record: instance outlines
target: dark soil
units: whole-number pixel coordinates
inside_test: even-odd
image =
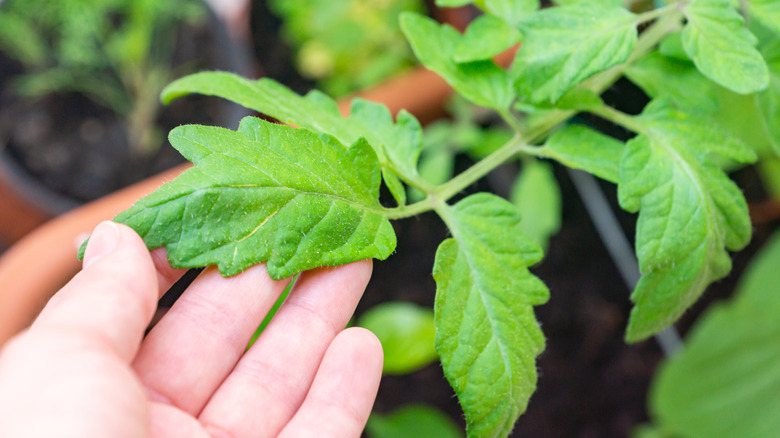
[[[76,93],[53,95],[34,100],[23,98],[14,93],[11,82],[14,75],[22,72],[20,66],[0,54],[0,153],[22,177],[31,176],[56,193],[48,202],[56,205],[47,205],[51,213],[57,213],[106,194],[167,169],[185,160],[165,140],[168,131],[181,124],[194,123],[225,125],[238,117],[234,106],[201,97],[189,97],[164,108],[157,120],[162,146],[158,151],[147,154],[134,153],[129,147],[124,126],[116,114]],[[240,70],[248,63],[236,64],[236,51],[227,48],[227,38],[223,29],[215,28],[216,20],[212,18],[197,26],[185,24],[178,30],[177,45],[173,61],[175,75],[181,75],[185,64],[188,72],[209,69]]]

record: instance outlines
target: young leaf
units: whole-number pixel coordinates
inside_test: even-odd
[[[322,93],[313,90],[303,98],[284,86],[270,79],[249,80],[234,74],[223,72],[203,72],[184,77],[172,83],[163,90],[162,99],[166,103],[183,96],[194,93],[221,97],[275,118],[283,122],[334,136],[342,143],[348,145],[355,143],[361,137],[365,138],[374,149],[381,162],[389,160],[398,173],[406,175],[416,175],[416,165],[422,146],[422,130],[418,121],[405,110],[398,114],[397,123],[393,123],[392,114],[382,105],[361,99],[353,99],[350,118],[343,117],[334,101]],[[397,192],[398,180],[387,183],[400,202],[400,196]]]
[[[540,0],[436,0],[436,5],[440,7],[458,7],[470,4],[474,4],[491,14],[502,19],[510,25],[515,26],[521,18],[539,9],[540,5]]]
[[[627,60],[637,40],[637,32],[633,14],[620,7],[609,7],[593,4],[576,3],[572,5],[545,9],[534,14],[519,23],[519,28],[524,37],[512,68],[512,73],[518,95],[532,102],[550,101],[554,102],[579,83],[593,75]]]
[[[395,247],[395,235],[378,202],[380,180],[378,162],[371,148],[363,139],[347,150],[333,137],[269,123],[255,118],[244,118],[237,132],[221,128],[190,125],[174,129],[169,136],[172,145],[196,166],[141,200],[114,219],[135,228],[150,248],[166,246],[172,267],[195,267],[217,264],[223,275],[232,276],[257,263],[266,262],[270,276],[278,280],[317,266],[341,264],[370,257],[381,259],[388,257]]]
[[[753,161],[756,155],[742,143],[711,125],[702,123],[689,115],[668,109],[665,102],[657,101],[648,106],[638,121],[646,127],[642,134],[628,142],[620,164],[619,201],[624,210],[640,213],[636,233],[636,249],[642,276],[631,297],[634,304],[626,335],[628,341],[638,341],[660,331],[677,319],[701,294],[710,283],[725,276],[732,268],[727,249],[739,250],[749,242],[751,226],[744,197],[739,189],[713,161],[718,156],[744,163]]]
[[[547,141],[541,150],[545,156],[553,159],[569,167],[586,171],[608,181],[617,183],[619,179],[619,162],[625,146],[620,142],[586,127],[577,125],[571,125],[553,134]]]
[[[513,205],[495,195],[481,193],[470,196],[440,212],[454,237],[443,241],[437,252],[434,267],[434,277],[437,283],[435,318],[437,330],[436,349],[441,359],[445,375],[455,390],[466,416],[468,435],[474,437],[503,437],[508,435],[520,414],[524,412],[537,380],[535,358],[544,348],[544,338],[532,308],[547,301],[549,293],[543,283],[526,269],[542,257],[542,251],[521,232],[519,213]]]
[[[366,425],[366,434],[370,438],[463,438],[463,431],[444,413],[431,406],[412,404],[407,405],[387,414],[372,413]]]
[[[407,302],[386,302],[372,308],[361,315],[357,325],[372,331],[381,342],[384,353],[383,374],[407,374],[418,370],[436,360],[434,315],[432,309]]]
[[[604,6],[609,7],[623,7],[624,5],[623,0],[554,0],[554,3],[564,6],[578,3],[591,4],[595,4]]]
[[[780,64],[776,60],[769,62],[770,82],[766,90],[750,95],[742,95],[718,86],[702,75],[688,59],[680,60],[665,56],[658,52],[653,52],[626,69],[626,75],[652,98],[664,98],[674,103],[676,107],[712,118],[714,123],[719,124],[746,143],[760,155],[765,155],[771,149],[780,152],[780,84]]]
[[[714,84],[700,74],[692,63],[664,56],[659,51],[654,51],[627,68],[625,72],[626,76],[652,98],[663,97],[674,103],[678,108],[709,112],[715,112],[718,108]]]
[[[750,0],[748,3],[748,12],[752,18],[754,17],[766,27],[773,30],[776,34],[780,34],[780,4],[775,0]]]
[[[699,71],[717,83],[738,93],[747,94],[762,90],[767,87],[769,79],[767,67],[760,53],[755,48],[757,40],[743,24],[744,20],[732,6],[728,0],[694,0],[683,9],[688,22],[682,31],[682,40],[684,49],[694,62]]]
[[[488,60],[519,42],[520,38],[519,32],[501,19],[491,15],[481,15],[470,24],[461,40],[458,44],[453,55],[455,62],[462,63],[466,62]]]
[[[463,63],[456,63],[453,58],[460,43],[464,37],[449,25],[441,25],[432,19],[413,13],[405,13],[400,16],[401,28],[409,41],[415,54],[422,64],[439,74],[461,95],[474,103],[501,111],[507,110],[515,97],[508,74],[491,60],[485,60]]]
[[[550,237],[559,231],[561,223],[561,196],[560,189],[553,173],[551,166],[547,163],[536,160],[525,160],[521,171],[512,188],[510,200],[517,208],[523,219],[520,223],[520,227],[524,233],[545,250],[548,246]]]
[[[486,0],[483,8],[493,15],[502,19],[512,26],[516,26],[522,18],[538,10],[540,6],[540,0]]]
[[[777,271],[780,264],[780,234],[773,237],[762,252],[756,257],[749,270],[741,280],[735,299],[726,304],[715,305],[702,316],[694,327],[682,352],[664,364],[653,382],[650,401],[653,416],[661,426],[675,436],[716,437],[767,437],[775,435],[780,426],[780,417],[776,415],[780,408],[780,367],[776,366],[780,358],[780,320],[776,317],[780,309],[780,288],[777,279]]]

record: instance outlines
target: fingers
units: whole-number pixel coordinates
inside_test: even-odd
[[[326,352],[310,390],[297,413],[279,435],[280,438],[306,437],[337,438],[359,437],[364,428],[375,400],[382,372],[383,356],[381,345],[375,335],[365,329],[351,328],[340,333],[333,341]]]
[[[367,260],[335,268],[324,268],[306,272],[301,277],[285,303],[257,341],[238,363],[233,371],[212,397],[200,416],[200,421],[218,437],[220,433],[238,438],[251,436],[255,437],[276,436],[299,408],[313,380],[326,349],[333,339],[346,325],[370,278],[371,261]]]
[[[171,267],[167,259],[167,251],[163,248],[158,248],[150,252],[157,274],[157,278],[159,294],[158,298],[162,296],[177,281],[187,272],[187,269],[176,269]]]
[[[156,307],[158,293],[158,282],[155,267],[145,245],[139,236],[129,227],[111,222],[103,222],[94,231],[85,252],[83,270],[52,298],[32,326],[31,331],[41,330],[68,331],[112,349],[122,358],[128,361],[133,357]]]
[[[289,280],[275,281],[269,277],[264,264],[253,267],[234,277],[224,278],[213,266],[203,271],[178,300],[167,314],[147,336],[135,360],[133,365],[154,400],[172,404],[193,415],[197,415],[218,386],[230,372],[245,350],[251,337],[286,286]]]

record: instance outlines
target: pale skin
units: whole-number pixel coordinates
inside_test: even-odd
[[[158,298],[184,272],[170,268],[162,249],[149,253],[139,236],[127,226],[105,222],[96,229],[86,250],[83,270],[52,298],[30,329],[10,341],[0,352],[0,437],[203,437],[226,438],[263,437],[359,437],[376,397],[383,361],[381,346],[374,335],[361,328],[344,329],[371,275],[371,261],[362,261],[335,268],[324,268],[303,273],[284,305],[250,350],[244,350],[256,327],[288,283],[270,279],[264,265],[257,265],[234,277],[223,279],[215,268],[206,269],[145,338],[144,332],[152,318]]]

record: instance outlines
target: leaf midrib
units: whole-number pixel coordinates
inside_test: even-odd
[[[508,357],[508,353],[504,341],[496,334],[500,332],[496,328],[494,313],[488,310],[494,308],[487,304],[485,299],[486,293],[484,289],[479,270],[474,268],[476,266],[469,254],[464,248],[463,242],[468,241],[463,236],[458,226],[459,222],[451,213],[452,207],[447,207],[441,210],[442,215],[458,245],[458,251],[462,252],[472,274],[475,283],[479,285],[479,297],[482,304],[488,314],[492,332],[492,338],[497,339],[502,360],[505,366],[505,373],[509,376],[511,392],[510,398],[513,400],[518,396],[515,392],[516,385],[515,378],[512,372],[513,369],[511,361]],[[502,426],[502,430],[504,430],[508,420],[505,420]],[[511,312],[511,307],[507,307]]]
[[[308,191],[289,187],[279,186],[259,186],[252,184],[244,184],[242,185],[218,185],[206,187],[195,188],[191,191],[177,195],[173,197],[167,198],[159,202],[143,206],[144,209],[149,209],[156,208],[177,200],[188,197],[198,192],[219,189],[241,189],[245,188],[261,190],[263,189],[276,190],[288,190],[296,193],[296,197],[302,195],[308,195],[329,198],[335,201],[340,201],[359,208],[376,214],[381,216],[385,216],[385,212],[383,208],[378,208],[362,204],[358,201],[353,200],[335,195],[325,193]],[[135,216],[135,215],[128,217],[128,220]]]
[[[699,179],[698,174],[668,141],[664,141],[665,137],[663,134],[658,135],[653,133],[652,129],[647,133],[651,138],[651,144],[657,144],[672,157],[673,163],[682,168],[687,177],[692,181],[701,203],[705,205],[705,216],[707,219],[707,236],[705,239],[710,241],[707,259],[709,261],[713,253],[712,248],[712,242],[716,240],[712,238],[712,234],[718,232],[717,221],[714,217],[713,205],[713,201],[711,197],[703,188]],[[662,242],[665,240],[667,231],[670,227],[665,227]],[[681,257],[682,259],[696,249],[694,248]],[[686,147],[682,144],[681,147]],[[718,252],[716,247],[715,252]]]

